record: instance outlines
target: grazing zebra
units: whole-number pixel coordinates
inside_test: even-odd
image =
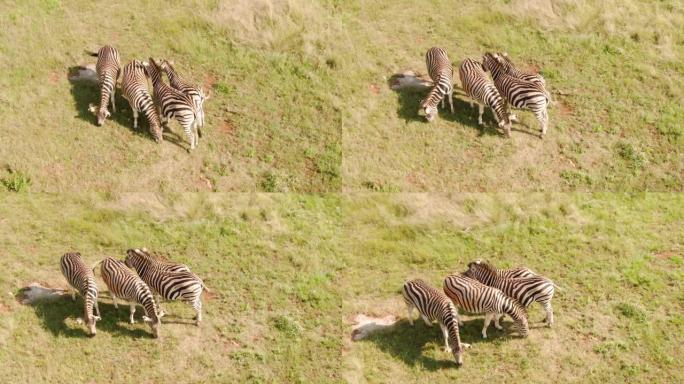
[[[532,82],[536,82],[540,84],[545,87],[546,83],[544,77],[540,74],[536,74],[527,72],[517,69],[506,52],[503,53],[498,53],[499,57],[506,63],[507,72],[511,75],[520,79]]]
[[[548,114],[547,109],[550,99],[548,94],[543,85],[538,82],[532,82],[520,79],[508,73],[509,66],[506,61],[497,54],[486,53],[483,58],[483,67],[486,71],[490,71],[495,84],[497,88],[513,107],[521,109],[527,109],[533,112],[541,125],[541,139],[546,134],[548,125]]]
[[[100,89],[100,99],[99,110],[93,106],[90,108],[91,112],[96,112],[98,126],[101,126],[105,121],[107,117],[111,116],[107,108],[110,101],[111,101],[113,113],[116,113],[115,99],[116,85],[120,72],[120,62],[118,50],[106,44],[95,53],[89,52],[90,55],[98,58],[96,66],[96,71],[98,76]]]
[[[515,299],[525,307],[529,307],[534,302],[539,302],[544,308],[546,312],[546,321],[549,328],[553,323],[553,312],[551,302],[554,292],[554,285],[553,281],[539,275],[517,278],[506,278],[501,276],[494,267],[485,262],[477,261],[468,264],[468,269],[464,275],[477,280],[486,285],[499,289],[507,295]]]
[[[135,60],[125,66],[123,70],[123,77],[122,81],[123,95],[128,101],[133,112],[134,120],[134,128],[137,129],[138,117],[138,112],[143,112],[148,120],[150,131],[158,144],[163,141],[161,122],[153,101],[147,87],[147,76],[144,64],[141,61]]]
[[[60,260],[60,265],[62,273],[69,283],[72,288],[71,290],[72,300],[75,300],[75,293],[76,289],[84,299],[84,320],[90,335],[96,335],[96,322],[101,319],[98,304],[98,290],[92,270],[85,263],[79,252],[70,252],[63,255]],[[93,314],[94,309],[95,315]]]
[[[421,279],[415,279],[405,283],[402,290],[402,294],[407,307],[409,323],[413,326],[413,318],[412,313],[414,308],[418,309],[420,315],[428,326],[432,326],[432,322],[437,321],[441,328],[444,337],[445,347],[445,352],[452,352],[457,364],[462,365],[463,359],[462,354],[464,348],[470,348],[469,344],[461,343],[459,333],[459,325],[457,317],[457,312],[453,302],[442,293]]]
[[[202,319],[201,308],[202,310],[201,294],[205,287],[201,279],[193,273],[188,271],[173,272],[154,268],[153,264],[134,250],[128,250],[124,263],[128,266],[135,269],[140,276],[152,289],[156,294],[168,300],[174,300],[178,299],[191,305],[196,313],[196,325],[199,325]]]
[[[441,48],[433,47],[428,50],[426,54],[426,63],[430,77],[433,80],[434,86],[425,99],[421,101],[420,106],[419,114],[425,116],[429,122],[433,121],[437,113],[437,107],[440,101],[444,109],[444,97],[448,96],[451,113],[454,113],[453,102],[453,69],[451,64],[445,51]]]
[[[498,314],[508,314],[514,321],[516,329],[522,337],[527,337],[529,329],[528,326],[527,314],[524,307],[498,289],[488,286],[468,277],[459,275],[448,275],[444,281],[443,289],[445,294],[453,301],[455,305],[463,310],[473,313],[486,313],[482,332],[483,338],[487,338],[486,330],[493,319],[496,329],[502,329],[498,322],[499,318]]]
[[[198,113],[198,121],[197,128],[198,136],[201,137],[202,135],[200,128],[204,126],[204,115],[203,104],[208,98],[204,93],[202,88],[191,84],[185,81],[178,73],[175,69],[173,63],[165,59],[161,60],[161,70],[166,73],[169,80],[170,85],[174,88],[182,92],[191,98],[195,106],[195,109]]]
[[[506,108],[506,102],[501,96],[494,83],[490,81],[483,68],[482,64],[473,59],[467,58],[461,64],[459,68],[459,75],[463,89],[469,96],[477,102],[479,109],[478,124],[483,125],[482,117],[485,105],[491,108],[499,127],[504,127],[506,131],[507,136],[510,136],[510,131],[511,125]]]
[[[194,149],[197,145],[198,141],[197,129],[194,133],[192,129],[197,127],[198,121],[197,117],[198,113],[195,109],[195,105],[192,99],[184,93],[165,84],[162,79],[159,65],[153,58],[149,58],[146,68],[152,80],[154,91],[154,97],[159,106],[160,115],[165,121],[171,118],[175,118],[183,128],[187,136],[190,143],[190,150]]]
[[[146,248],[138,249],[128,249],[126,254],[130,254],[132,258],[141,258],[148,264],[152,267],[156,269],[173,272],[190,272],[190,268],[186,265],[172,262],[159,260],[151,255]]]
[[[106,258],[100,262],[100,267],[101,275],[111,294],[114,306],[118,308],[116,297],[130,302],[130,323],[135,324],[134,315],[136,308],[136,303],[140,303],[142,306],[146,315],[142,319],[149,324],[153,333],[154,337],[159,337],[160,320],[159,320],[157,308],[152,292],[147,284],[141,279],[122,262],[111,258]]]

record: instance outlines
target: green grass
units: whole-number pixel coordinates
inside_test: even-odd
[[[119,196],[81,196],[75,197],[6,195],[0,204],[0,243],[2,247],[0,290],[4,293],[0,299],[0,381],[7,383],[100,382],[166,381],[189,382],[325,382],[338,376],[342,326],[339,315],[340,302],[333,293],[334,281],[342,266],[338,261],[339,249],[336,233],[339,199],[299,195],[241,194],[159,196],[135,194]],[[9,294],[34,281],[54,287],[67,287],[58,266],[60,255],[69,250],[79,250],[90,264],[106,256],[123,258],[126,249],[133,246],[143,246],[166,253],[174,260],[187,264],[204,279],[212,293],[204,294],[204,321],[199,329],[192,324],[162,323],[160,340],[153,339],[148,327],[140,322],[140,307],[136,325],[129,325],[127,305],[115,310],[105,292],[99,300],[102,316],[95,339],[86,338],[84,326],[75,322],[83,311],[80,297],[74,302],[69,298],[32,307],[19,305]],[[180,303],[167,303],[164,308],[176,315],[167,321],[192,322],[192,309]],[[108,290],[98,276],[101,291]]]
[[[340,60],[345,82],[340,95],[346,106],[343,119],[343,189],[348,190],[372,190],[429,191],[551,191],[572,190],[595,191],[680,191],[684,189],[684,137],[682,131],[684,88],[684,32],[675,26],[684,25],[684,8],[680,1],[576,1],[483,0],[456,5],[448,1],[358,1],[338,4],[338,16],[343,22],[348,51]],[[477,125],[477,109],[469,107],[468,99],[458,88],[454,115],[442,109],[437,120],[430,125],[417,115],[419,101],[425,94],[391,91],[386,82],[391,75],[410,69],[426,74],[424,54],[432,45],[445,48],[456,67],[455,82],[460,86],[457,67],[466,56],[480,60],[485,51],[507,51],[520,68],[538,68],[546,79],[555,101],[550,110],[550,129],[543,142],[536,137],[539,126],[531,112],[517,113],[523,123],[514,125],[513,138],[508,141],[497,131],[490,111],[486,111],[484,128]]]
[[[168,7],[153,1],[96,2],[82,1],[33,1],[3,3],[0,7],[0,64],[2,68],[0,114],[3,125],[0,135],[0,166],[20,169],[32,179],[34,191],[58,192],[63,191],[247,191],[262,190],[265,178],[273,178],[278,191],[332,191],[340,187],[341,135],[339,104],[331,90],[335,88],[337,74],[327,63],[335,57],[333,37],[336,25],[323,6],[301,1],[208,1],[174,2]],[[98,87],[94,85],[70,83],[67,78],[70,67],[95,61],[83,53],[84,49],[95,50],[105,43],[115,46],[121,53],[123,66],[134,58],[165,57],[175,60],[177,70],[212,93],[206,104],[205,136],[194,154],[186,154],[187,140],[178,122],[171,123],[164,145],[155,145],[144,120],[137,131],[132,129],[132,112],[119,91],[117,95],[118,112],[101,128],[87,106],[99,103]]]
[[[684,342],[683,291],[684,197],[679,195],[557,194],[445,195],[431,194],[360,195],[345,202],[347,255],[347,270],[339,284],[347,297],[343,311],[348,322],[358,313],[377,316],[395,315],[401,320],[394,330],[357,342],[345,341],[342,377],[351,382],[387,383],[406,382],[548,382],[550,376],[557,382],[603,383],[607,382],[676,383],[684,380],[678,359]],[[456,368],[451,355],[442,351],[443,341],[438,327],[427,328],[420,320],[412,329],[405,319],[406,311],[399,292],[403,282],[411,278],[424,278],[441,289],[444,277],[452,272],[464,271],[468,262],[478,259],[488,260],[502,267],[525,265],[553,279],[563,290],[556,293],[553,302],[556,322],[551,330],[540,326],[545,314],[537,303],[530,308],[531,329],[529,339],[520,339],[490,328],[489,339],[481,339],[482,316],[466,316],[465,324],[460,331],[462,341],[474,345],[466,353],[463,367]]]

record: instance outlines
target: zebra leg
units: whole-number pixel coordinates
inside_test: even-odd
[[[448,93],[449,100],[450,110],[452,114],[454,113],[453,100],[453,88],[449,94]]]
[[[485,316],[484,325],[482,330],[482,334],[483,338],[487,339],[487,329],[492,319],[492,314],[488,313]]]
[[[111,295],[114,307],[116,308],[114,309],[118,309],[118,307],[117,303],[116,298],[113,293]]]
[[[194,325],[199,326],[202,320],[202,312],[201,314],[202,304],[198,297],[198,299],[193,303],[193,309],[194,309],[196,313],[195,319],[196,321]]]
[[[544,308],[546,312],[546,317],[545,321],[547,322],[548,327],[551,327],[554,321],[553,311],[552,306],[550,301],[543,303]]]
[[[483,125],[483,121],[482,118],[484,111],[485,108],[484,107],[481,103],[478,103],[479,114],[478,119],[478,123],[479,125]]]
[[[138,112],[136,108],[132,108],[134,120],[134,129],[137,129],[138,127]]]
[[[136,304],[134,303],[130,303],[130,324],[134,324],[135,322],[134,318],[134,314],[136,310]]]
[[[413,320],[413,315],[412,315],[414,307],[413,305],[407,302],[406,304],[407,306],[407,317],[410,325],[412,326],[414,325]]]
[[[448,343],[449,336],[448,335],[447,327],[440,323],[440,325],[444,338],[445,348],[445,352],[451,352],[451,349]]]
[[[499,324],[499,320],[504,317],[498,314],[494,314],[493,316],[494,320],[494,325],[496,329],[502,330],[504,328]]]
[[[100,317],[100,313],[98,305],[98,301],[96,299],[94,302],[94,308],[96,316]]]
[[[183,127],[187,137],[190,143],[190,150],[191,150],[195,149],[196,145],[195,140],[194,142],[195,137],[192,131],[192,123],[188,124],[187,122]]]
[[[116,84],[115,84],[110,95],[111,105],[112,103],[112,109],[113,113],[116,113],[115,96]]]
[[[71,298],[72,296],[72,301],[75,301],[75,298],[76,290],[72,288],[71,290],[70,288]]]
[[[428,327],[432,327],[432,322],[425,316],[421,314],[421,316],[423,320]]]
[[[455,306],[455,315],[457,322],[459,326],[463,326],[463,322],[458,313],[458,307]]]

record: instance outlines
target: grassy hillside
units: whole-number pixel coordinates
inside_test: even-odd
[[[337,189],[340,184],[341,137],[339,104],[331,91],[336,83],[332,38],[337,26],[323,6],[295,0],[262,0],[170,2],[164,6],[154,1],[131,1],[113,2],[33,0],[24,2],[3,2],[0,6],[0,65],[4,70],[0,80],[0,120],[4,121],[0,134],[0,178],[9,189],[29,189],[35,191],[205,191],[325,191]],[[122,110],[102,127],[95,126],[95,116],[87,110],[90,103],[99,103],[97,86],[73,85],[66,79],[70,67],[95,61],[82,53],[84,49],[94,50],[106,43],[116,46],[122,55],[122,66],[134,58],[163,57],[174,59],[180,72],[213,94],[206,104],[206,136],[195,153],[186,154],[187,140],[177,121],[171,124],[172,133],[166,135],[167,142],[158,147],[150,137],[146,123],[136,132],[132,127],[132,112],[119,93],[116,105]]]
[[[160,198],[150,195],[55,197],[46,196],[27,198],[8,196],[0,202],[0,245],[2,249],[0,284],[0,383],[122,382],[327,382],[338,376],[342,326],[339,314],[340,303],[333,294],[333,282],[340,268],[336,231],[338,199],[300,196],[231,194],[206,196],[197,195]],[[128,325],[128,309],[125,305],[116,311],[106,293],[99,299],[103,319],[97,323],[99,333],[92,340],[85,335],[85,327],[75,322],[82,312],[81,298],[74,302],[69,298],[33,307],[19,305],[10,294],[30,282],[36,281],[54,287],[67,287],[59,269],[59,257],[66,251],[79,250],[90,264],[106,256],[122,258],[127,247],[143,245],[167,253],[173,259],[187,264],[204,279],[212,292],[204,295],[204,321],[199,329],[192,325],[193,309],[180,303],[166,303],[164,309],[179,317],[169,316],[161,327],[161,340],[152,339],[148,326],[140,323],[140,307],[137,313],[138,324]],[[101,291],[108,290],[98,276]]]
[[[359,1],[338,5],[347,43],[353,47],[343,56],[353,63],[344,67],[343,186],[346,190],[412,191],[633,190],[684,190],[684,106],[684,29],[684,7],[680,1],[574,1],[484,0],[458,3],[450,1]],[[457,66],[466,56],[480,59],[485,51],[507,51],[520,68],[538,70],[544,75],[556,102],[550,108],[549,134],[542,142],[537,138],[538,124],[531,112],[518,113],[523,123],[515,125],[510,141],[497,132],[491,112],[486,112],[484,128],[477,125],[477,109],[471,109],[461,91],[455,102],[455,115],[443,110],[434,124],[427,124],[416,114],[422,94],[391,91],[386,82],[391,75],[409,68],[426,74],[424,52],[432,46],[444,47]]]
[[[347,270],[339,284],[346,297],[343,311],[348,324],[358,312],[376,316],[395,315],[402,319],[395,330],[357,342],[345,341],[343,378],[351,382],[386,383],[409,382],[548,382],[550,378],[558,382],[604,383],[610,382],[652,383],[676,383],[684,381],[678,357],[682,352],[684,325],[684,247],[684,197],[677,195],[582,195],[534,194],[530,196],[504,195],[435,195],[413,194],[367,196],[345,202],[347,233]],[[450,354],[442,352],[443,340],[438,327],[428,328],[419,320],[413,329],[407,324],[405,307],[399,290],[406,279],[421,277],[440,287],[445,276],[453,271],[464,271],[468,262],[477,259],[489,260],[502,267],[525,265],[552,279],[565,290],[556,293],[553,302],[556,323],[552,329],[540,327],[545,314],[538,303],[530,309],[531,328],[529,339],[520,339],[490,328],[488,340],[481,339],[482,316],[466,316],[461,332],[462,341],[474,345],[466,353],[463,367],[457,369]]]

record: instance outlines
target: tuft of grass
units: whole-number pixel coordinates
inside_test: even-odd
[[[0,178],[0,182],[8,191],[13,192],[24,192],[28,191],[31,185],[31,178],[27,175],[20,171],[12,168],[7,168],[7,175]]]

